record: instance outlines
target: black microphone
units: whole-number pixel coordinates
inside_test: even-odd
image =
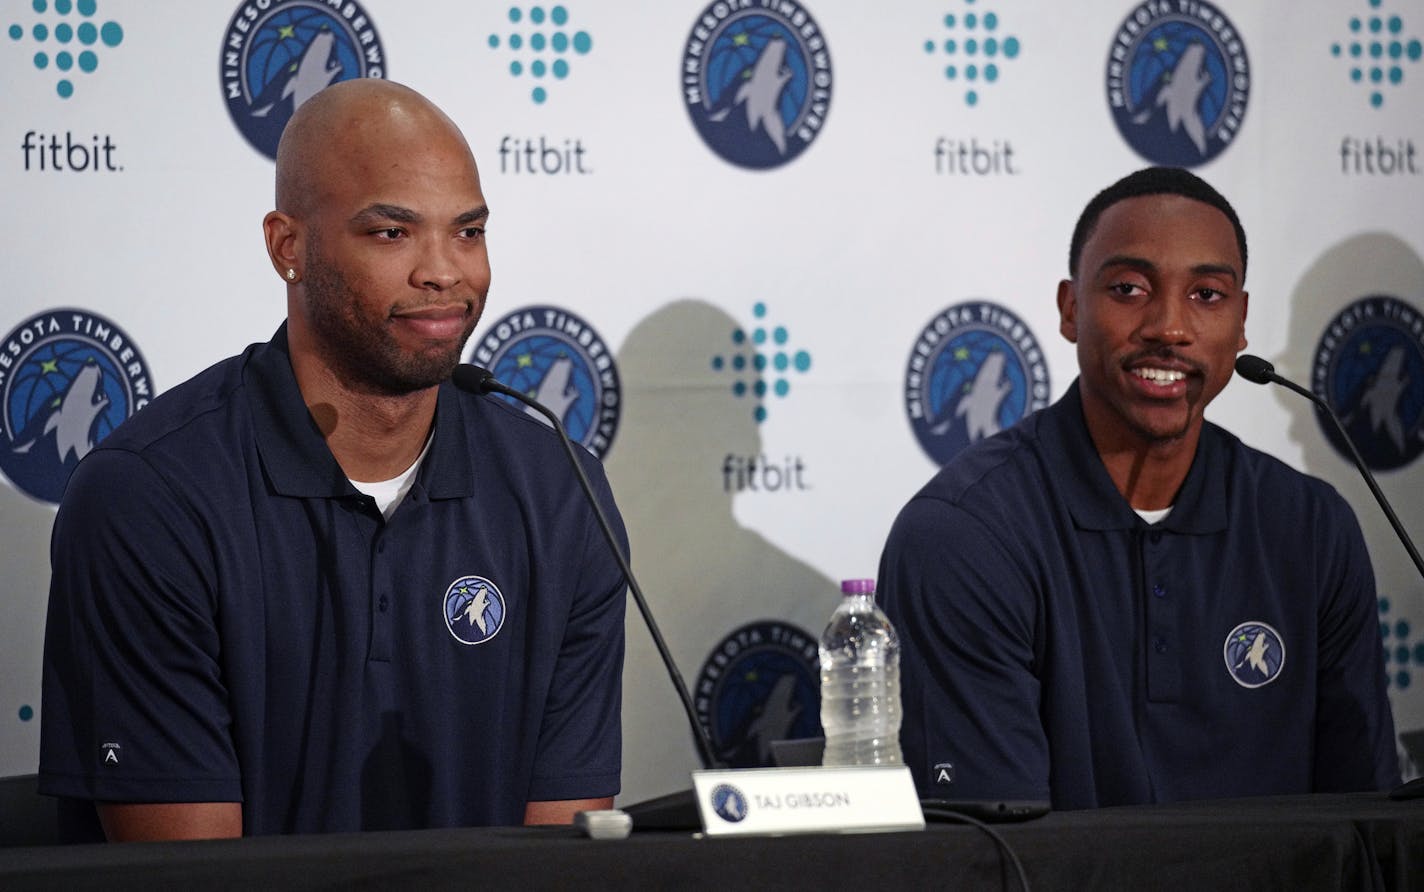
[[[1309,399],[1328,416],[1348,448],[1354,462],[1405,548],[1420,574],[1424,577],[1424,562],[1346,431],[1342,423],[1328,402],[1313,392],[1277,374],[1272,363],[1260,357],[1242,353],[1235,362],[1235,372],[1247,380],[1257,384],[1277,383]]]
[[[503,384],[489,370],[469,364],[459,364],[451,378],[456,387],[481,395],[496,393],[508,396],[537,411],[550,422],[559,435],[582,489],[593,509],[601,529],[620,568],[675,688],[689,721],[703,767],[708,769],[722,767],[715,757],[712,745],[705,729],[697,718],[692,699],[655,620],[602,508],[573,449],[572,443],[560,419],[550,410],[529,396]]]

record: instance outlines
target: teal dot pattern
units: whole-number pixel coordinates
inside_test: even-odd
[[[732,374],[730,392],[735,399],[751,399],[753,417],[759,425],[769,416],[768,395],[784,400],[792,392],[791,377],[809,372],[813,360],[809,351],[793,347],[787,326],[768,323],[768,306],[763,302],[756,302],[751,309],[755,324],[749,328],[737,327],[729,335],[731,350],[727,353],[712,356],[710,364],[714,372]]]
[[[1331,56],[1344,62],[1350,81],[1367,89],[1367,101],[1372,108],[1379,109],[1384,106],[1388,90],[1399,87],[1404,83],[1406,71],[1419,63],[1424,53],[1424,44],[1416,31],[1406,31],[1407,25],[1402,15],[1384,9],[1384,0],[1366,0],[1363,14],[1350,16],[1344,25],[1348,35],[1330,45]]]
[[[962,0],[965,8],[961,11],[943,14],[942,23],[951,35],[940,39],[925,39],[923,47],[926,54],[935,57],[943,77],[957,88],[963,88],[963,101],[971,108],[978,105],[983,90],[999,81],[1005,66],[1019,57],[1022,47],[1019,37],[1002,32],[998,13],[980,8],[976,0]]]
[[[502,33],[491,33],[486,40],[491,51],[505,50],[518,56],[508,64],[511,77],[532,81],[531,98],[536,105],[543,105],[549,98],[549,90],[555,82],[567,79],[571,72],[572,57],[589,55],[594,41],[587,31],[569,29],[570,11],[563,5],[546,6],[536,5],[526,8],[512,5],[507,12],[508,30]]]
[[[1402,691],[1411,687],[1413,672],[1424,671],[1424,638],[1421,638],[1408,617],[1391,618],[1391,603],[1388,597],[1381,595],[1378,599],[1379,619],[1387,686]]]
[[[28,23],[11,22],[5,30],[13,43],[23,43],[28,35],[33,44],[31,59],[36,71],[56,73],[55,92],[62,99],[70,99],[75,93],[77,75],[93,75],[100,68],[100,51],[117,48],[124,39],[123,25],[113,20],[97,24],[92,20],[98,13],[98,0],[33,0],[29,5],[35,18]]]

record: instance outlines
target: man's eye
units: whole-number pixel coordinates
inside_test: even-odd
[[[477,226],[463,228],[460,232],[461,237],[468,239],[479,239],[485,232],[485,228]]]
[[[1197,290],[1194,295],[1199,302],[1208,303],[1214,303],[1223,299],[1225,296],[1222,292],[1209,288],[1203,288]]]
[[[398,239],[404,234],[402,229],[392,227],[376,230],[372,234],[382,239],[391,240]]]
[[[1132,296],[1137,294],[1144,293],[1144,290],[1136,284],[1123,282],[1111,285],[1108,290],[1112,293],[1121,296]]]

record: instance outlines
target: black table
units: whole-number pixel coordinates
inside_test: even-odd
[[[0,889],[182,889],[413,888],[516,888],[522,890],[583,888],[686,889],[803,888],[883,890],[909,888],[1017,889],[1012,869],[991,839],[975,827],[934,822],[922,833],[792,836],[776,838],[706,839],[678,832],[638,832],[624,841],[591,841],[569,828],[486,828],[259,838],[242,840],[0,849]],[[1018,854],[1034,890],[1073,889],[1311,890],[1316,889],[1424,889],[1424,801],[1390,802],[1380,793],[1289,797],[1113,808],[1052,814],[1030,822],[994,826]]]

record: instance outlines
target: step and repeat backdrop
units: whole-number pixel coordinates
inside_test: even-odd
[[[1249,347],[1333,403],[1409,529],[1424,537],[1424,5],[1417,0],[715,0],[488,2],[365,0],[0,0],[0,192],[7,217],[0,332],[0,775],[36,769],[49,529],[69,471],[97,442],[162,391],[277,329],[285,312],[284,289],[266,260],[259,221],[272,204],[274,146],[294,107],[331,82],[363,76],[396,79],[429,95],[464,129],[482,169],[494,280],[486,315],[468,347],[469,358],[533,393],[574,385],[567,426],[607,467],[629,528],[636,570],[722,758],[739,767],[768,763],[772,739],[817,735],[816,639],[846,578],[872,576],[896,510],[954,453],[1056,399],[1075,378],[1074,350],[1058,333],[1055,298],[1075,217],[1100,187],[1148,163],[1190,166],[1234,201],[1251,239]],[[1236,380],[1208,413],[1250,443],[1334,484],[1356,507],[1378,575],[1380,633],[1399,730],[1424,729],[1424,585],[1337,441],[1300,397]],[[629,607],[623,803],[686,787],[696,750],[640,617]]]

